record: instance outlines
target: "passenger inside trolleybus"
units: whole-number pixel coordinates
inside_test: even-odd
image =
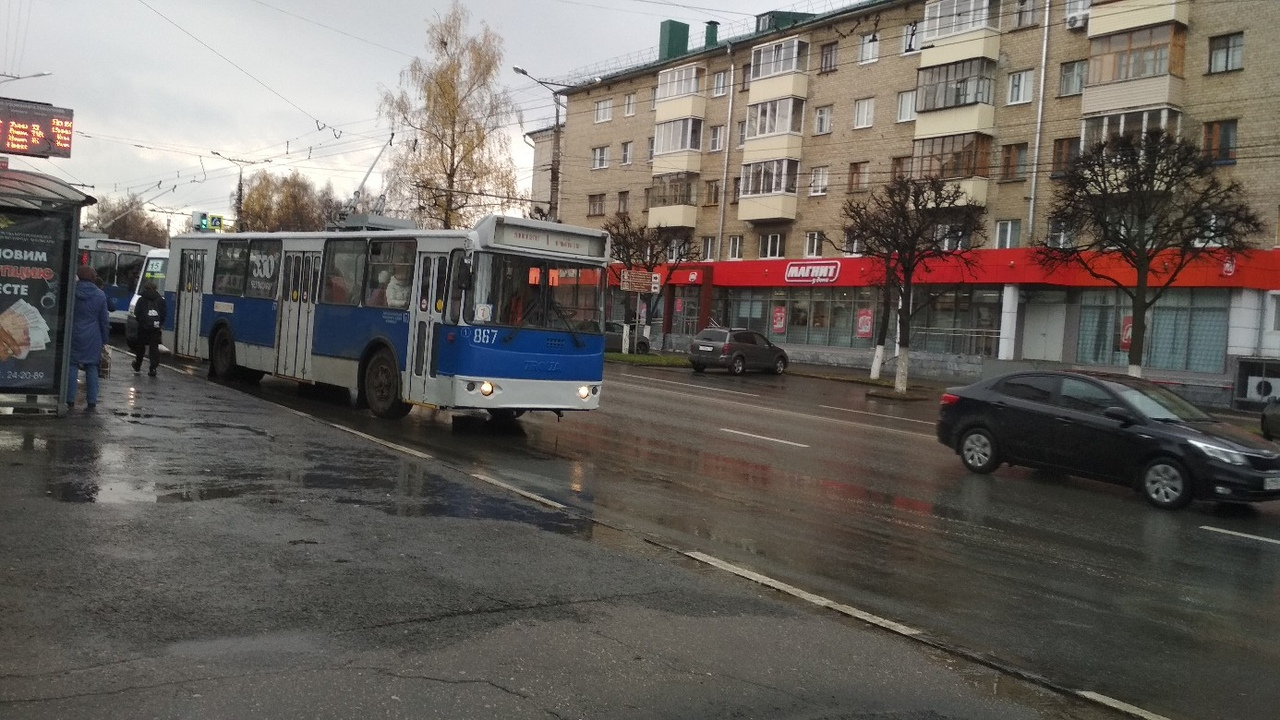
[[[470,324],[507,326],[513,328],[567,331],[578,341],[578,333],[601,333],[602,273],[597,269],[568,262],[490,253],[476,253],[473,262],[466,321]]]

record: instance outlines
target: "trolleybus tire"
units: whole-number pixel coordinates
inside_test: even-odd
[[[522,409],[489,409],[487,411],[493,420],[502,421],[511,421],[523,415],[526,411]]]
[[[364,376],[364,395],[370,410],[375,416],[386,419],[401,419],[410,412],[411,406],[401,400],[401,383],[400,374],[391,351],[384,348],[375,352],[366,365]]]
[[[227,329],[221,327],[216,331],[211,343],[210,362],[210,376],[225,381],[231,380],[236,371],[235,350],[234,343]]]

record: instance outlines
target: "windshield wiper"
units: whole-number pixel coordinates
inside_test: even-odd
[[[585,345],[578,334],[573,328],[570,322],[570,315],[566,314],[562,306],[556,301],[552,300],[550,304],[553,310],[565,325],[566,329],[573,339],[575,347],[581,348]]]

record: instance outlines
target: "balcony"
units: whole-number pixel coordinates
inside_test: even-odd
[[[754,104],[776,99],[789,97],[808,98],[808,75],[803,72],[790,72],[758,79],[752,81],[748,93],[748,104]]]
[[[706,112],[706,98],[700,94],[685,94],[669,98],[657,100],[655,111],[655,124],[688,117],[697,118],[705,118]]]
[[[999,60],[1000,42],[1000,31],[990,28],[982,28],[956,35],[950,36],[933,41],[932,46],[922,50],[920,56],[920,68],[949,64],[966,60],[984,57],[993,60]]]
[[[974,132],[993,136],[995,106],[985,103],[974,103],[967,105],[918,113],[915,123],[915,135],[916,139]]]
[[[695,227],[698,213],[697,188],[701,180],[696,173],[673,173],[661,178],[656,178],[648,191],[648,226],[653,227]]]
[[[1190,4],[1189,0],[1117,0],[1110,2],[1095,0],[1089,12],[1088,35],[1091,38],[1109,35],[1134,29],[1177,22],[1185,26],[1189,24]]]
[[[699,173],[702,156],[702,152],[695,150],[687,150],[666,153],[655,155],[652,162],[652,170],[651,174],[654,178],[675,173]]]
[[[779,133],[772,135],[750,138],[744,143],[742,164],[747,164],[779,158],[801,158],[803,139],[802,135],[794,133]]]
[[[1089,85],[1084,88],[1081,101],[1081,114],[1085,116],[1117,112],[1129,109],[1156,106],[1183,107],[1185,102],[1185,79],[1169,74],[1157,76],[1095,85]]]
[[[740,198],[738,205],[738,220],[750,222],[758,222],[788,220],[795,220],[797,213],[797,197],[793,194],[773,194],[758,196],[745,196]]]

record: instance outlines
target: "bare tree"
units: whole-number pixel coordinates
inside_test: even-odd
[[[876,377],[884,356],[890,307],[896,302],[898,323],[898,350],[895,392],[907,392],[911,317],[929,303],[914,301],[913,290],[919,273],[935,264],[956,263],[968,267],[974,264],[969,251],[985,239],[984,206],[973,204],[958,184],[933,177],[919,179],[897,178],[875,191],[865,200],[850,198],[841,210],[846,220],[843,242],[836,247],[846,252],[856,252],[875,259],[879,264],[883,306],[873,371]]]
[[[123,199],[101,198],[96,205],[96,211],[94,219],[85,224],[86,229],[107,233],[109,237],[124,240],[135,241],[147,246],[162,248],[168,245],[168,233],[163,225],[148,215],[144,207],[145,201],[134,193]]]
[[[428,26],[427,48],[431,59],[415,58],[401,74],[399,91],[384,91],[379,114],[390,120],[398,138],[409,137],[395,148],[387,185],[389,205],[401,214],[414,219],[421,227],[448,228],[470,226],[481,215],[502,210],[518,202],[515,175],[507,130],[519,110],[498,80],[502,62],[502,39],[482,22],[479,34],[466,35],[469,12],[455,0],[447,14]]]
[[[692,246],[691,232],[687,228],[649,227],[644,224],[635,224],[628,213],[618,212],[602,224],[602,229],[610,233],[611,256],[617,265],[610,265],[610,271],[616,279],[620,279],[622,270],[641,271],[652,273],[665,265],[666,273],[658,293],[643,294],[646,310],[646,316],[651,318],[658,299],[665,289],[670,277],[683,263],[700,260],[700,252]],[[640,312],[637,306],[636,315]]]
[[[338,205],[331,186],[327,184],[323,189],[317,190],[312,182],[295,169],[289,176],[276,176],[264,171],[258,171],[246,181],[246,189],[241,208],[241,217],[237,219],[237,231],[315,231],[324,229]]]
[[[1264,224],[1243,198],[1244,188],[1236,181],[1224,182],[1217,174],[1218,167],[1194,143],[1157,130],[1140,136],[1118,135],[1091,148],[1074,159],[1061,178],[1050,218],[1058,232],[1037,244],[1037,260],[1049,271],[1075,266],[1121,290],[1132,302],[1132,337],[1128,352],[1129,374],[1140,377],[1149,309],[1174,283],[1183,270],[1197,260],[1225,260],[1250,250],[1249,237],[1261,231]]]

